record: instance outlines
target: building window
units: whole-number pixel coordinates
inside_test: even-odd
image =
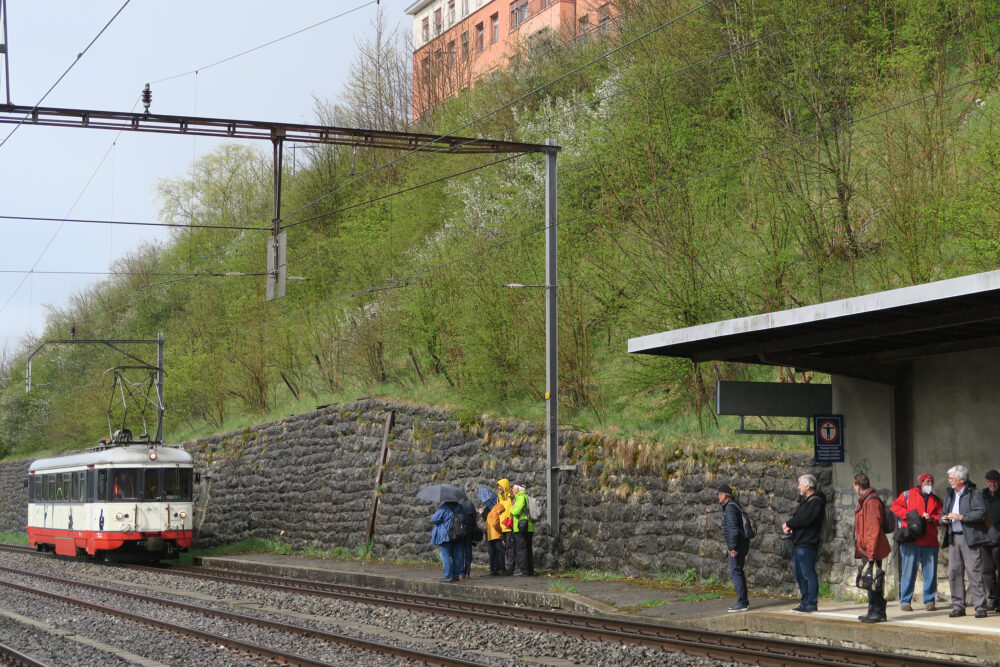
[[[455,50],[455,41],[453,40],[448,42],[447,47],[447,61],[446,61],[449,66],[453,66],[454,64],[456,51]]]
[[[469,34],[467,31],[462,33],[461,38],[461,56],[463,60],[467,60],[469,56]]]
[[[494,14],[490,17],[491,25],[491,44],[498,43],[500,35],[499,24],[499,14]]]
[[[434,32],[435,36],[440,35],[442,30],[442,13],[440,8],[434,10]]]
[[[584,35],[588,32],[590,28],[589,19],[589,15],[584,15],[579,19],[578,24],[578,35]]]
[[[476,25],[476,39],[475,46],[477,52],[482,52],[484,48],[484,24],[481,22]]]
[[[468,0],[462,0],[462,18],[466,17],[469,13],[469,4]]]
[[[528,19],[528,0],[516,0],[510,4],[511,18],[511,30],[515,29]]]
[[[610,3],[606,3],[598,8],[598,24],[602,29],[606,29],[611,17]]]
[[[422,21],[422,39],[424,43],[430,40],[429,17],[424,17]]]
[[[449,26],[454,24],[456,19],[455,14],[455,4],[454,0],[449,0],[447,7],[447,12],[448,24]]]

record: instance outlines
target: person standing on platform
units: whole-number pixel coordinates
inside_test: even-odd
[[[825,499],[817,490],[817,482],[815,476],[807,473],[798,478],[798,489],[802,497],[800,504],[792,516],[782,524],[782,532],[791,539],[793,547],[793,567],[801,598],[800,604],[792,610],[806,613],[818,611],[818,577],[815,567],[825,513]]]
[[[459,545],[459,540],[451,540],[449,533],[452,521],[462,521],[462,508],[457,502],[447,502],[440,505],[431,519],[433,526],[431,534],[430,544],[439,546],[444,575],[443,582],[457,582],[464,568],[464,544]]]
[[[1000,613],[1000,472],[992,468],[985,476],[987,487],[982,493],[987,512],[988,526],[988,539],[983,558],[985,584],[989,598],[988,603],[988,609]]]
[[[749,609],[748,591],[744,569],[745,560],[749,550],[750,543],[745,534],[741,507],[733,498],[732,488],[726,483],[717,488],[718,501],[722,507],[723,515],[723,534],[726,544],[730,574],[738,600],[727,612],[741,612]]]
[[[497,488],[498,504],[501,505],[500,520],[502,535],[503,563],[502,574],[509,576],[513,574],[515,563],[515,549],[513,531],[513,518],[510,512],[513,502],[509,480],[505,478],[498,481]]]
[[[855,509],[854,519],[855,535],[855,558],[862,559],[862,567],[866,566],[870,561],[874,561],[876,570],[881,570],[882,560],[890,554],[891,548],[883,530],[883,520],[886,509],[882,501],[870,484],[867,474],[855,474],[853,483],[854,489],[859,496]],[[861,621],[868,623],[886,622],[886,601],[883,590],[878,586],[873,586],[868,592],[868,613],[857,618]]]
[[[497,501],[484,517],[486,546],[489,557],[490,576],[499,576],[504,574],[504,563],[503,534],[500,522],[500,514],[503,506]]]
[[[942,510],[942,502],[933,492],[934,477],[930,474],[926,473],[919,476],[917,486],[901,493],[892,503],[891,510],[907,527],[906,518],[908,513],[914,511],[924,520],[924,533],[912,541],[898,544],[901,557],[900,588],[900,600],[901,610],[905,612],[912,611],[912,599],[914,592],[918,568],[922,570],[923,584],[923,603],[927,611],[934,611],[937,591],[937,567],[939,551],[938,528]]]
[[[462,512],[460,517],[466,524],[465,536],[459,540],[461,548],[463,552],[463,567],[460,573],[460,579],[468,579],[471,573],[473,537],[477,525],[476,516],[476,508],[466,496],[459,501]]]
[[[968,469],[960,464],[948,469],[949,490],[944,503],[942,522],[948,524],[943,544],[950,547],[948,571],[951,594],[952,610],[949,617],[966,616],[965,579],[967,575],[969,589],[976,612],[976,618],[987,618],[987,599],[984,585],[983,548],[987,541],[986,523],[986,512],[982,494],[968,478]]]
[[[517,571],[513,576],[534,576],[533,549],[532,545],[534,529],[533,519],[530,515],[530,500],[523,486],[516,484],[511,487],[514,494],[514,501],[510,511],[513,518],[513,525]]]

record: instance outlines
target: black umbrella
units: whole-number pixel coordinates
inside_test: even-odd
[[[418,499],[437,504],[447,502],[457,502],[467,497],[465,492],[460,488],[450,484],[437,484],[425,488],[419,491],[416,496]]]

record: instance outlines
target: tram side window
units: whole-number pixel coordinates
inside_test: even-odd
[[[137,491],[138,487],[137,480],[139,471],[136,469],[113,469],[112,488],[113,499],[118,500],[133,500],[137,499]]]
[[[43,501],[47,500],[48,496],[47,492],[48,488],[47,475],[36,475],[35,480],[35,497],[36,501]]]
[[[169,468],[163,470],[163,487],[164,493],[163,498],[166,500],[177,500],[190,501],[192,497],[192,470],[187,468]]]
[[[97,493],[97,501],[106,501],[108,498],[108,472],[105,468],[97,471],[97,481],[96,485]]]
[[[160,498],[160,485],[159,481],[160,473],[160,469],[152,468],[144,470],[144,477],[143,498],[146,500],[156,500]]]
[[[48,474],[50,475],[46,475],[48,482],[47,486],[48,488],[47,499],[51,501],[56,500],[57,475],[53,474]]]

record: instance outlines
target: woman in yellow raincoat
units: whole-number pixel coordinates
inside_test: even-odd
[[[513,532],[513,518],[510,512],[514,499],[510,489],[510,482],[506,477],[497,481],[497,505],[501,507],[499,518],[502,535],[502,556],[500,561],[503,565],[501,573],[508,576],[513,574],[515,559],[515,554]]]

